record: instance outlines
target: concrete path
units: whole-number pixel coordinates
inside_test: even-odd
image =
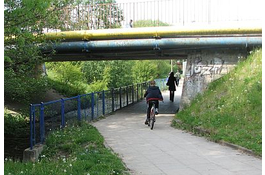
[[[154,128],[154,130],[150,130],[144,123],[146,115],[146,105],[144,101],[125,108],[118,111],[104,119],[93,123],[104,137],[107,145],[112,148],[114,152],[117,152],[129,169],[132,175],[262,175],[262,160],[241,153],[229,147],[224,146],[208,141],[202,137],[198,137],[177,129],[172,128],[170,125],[173,118],[178,107],[181,89],[179,86],[178,92],[175,97],[175,103],[169,102],[168,92],[163,92],[165,103],[160,102],[160,108]]]

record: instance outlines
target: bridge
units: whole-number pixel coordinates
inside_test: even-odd
[[[109,19],[107,23],[103,23],[103,17],[96,18],[94,14],[99,14],[96,9],[107,8],[111,9],[118,6],[117,4],[101,5],[97,4],[90,5],[87,9],[95,9],[84,13],[75,13],[78,17],[70,20],[66,20],[65,24],[69,31],[53,31],[49,30],[45,35],[46,39],[53,41],[53,44],[41,46],[41,50],[44,55],[50,58],[45,61],[66,61],[117,60],[170,59],[185,59],[186,63],[183,67],[185,76],[183,84],[181,99],[178,105],[182,108],[182,106],[189,103],[195,96],[206,88],[207,84],[227,73],[241,60],[245,58],[249,50],[262,45],[262,31],[261,26],[257,25],[259,20],[245,16],[241,16],[244,13],[239,10],[234,14],[230,13],[230,19],[226,18],[218,21],[224,13],[225,6],[219,6],[212,1],[208,1],[206,16],[203,12],[198,19],[196,10],[189,15],[185,10],[192,8],[197,9],[194,5],[184,3],[184,1],[175,1],[169,0],[166,2],[170,4],[176,3],[184,8],[177,15],[180,20],[176,22],[173,14],[171,20],[173,25],[166,27],[129,28],[119,22],[125,18],[125,14],[116,16],[110,11],[108,17]],[[137,13],[127,10],[127,14],[134,14],[129,17],[126,17],[127,23],[131,20],[135,22],[142,19],[137,17]],[[42,103],[34,107],[32,115],[38,112],[44,116],[44,104]],[[98,98],[105,98],[105,92],[94,95],[94,93],[89,100],[93,101],[95,96]],[[163,18],[168,19],[169,17],[163,17],[158,15],[158,20],[152,19],[158,27]],[[78,96],[78,116],[82,115],[80,111],[83,108],[79,101],[82,96]],[[69,9],[66,14],[73,14],[69,12],[76,12],[85,9],[78,5],[77,10]],[[163,6],[166,10],[166,6],[162,4],[163,1],[159,1],[161,4],[155,5],[161,13]],[[64,111],[65,103],[64,99],[58,100],[62,105],[62,111]],[[124,27],[117,29],[113,29],[117,24]],[[87,18],[80,17],[80,14],[88,14]],[[230,23],[228,27],[219,27],[226,23]],[[132,3],[131,7],[136,7],[139,3]],[[112,29],[101,29],[101,26],[110,28]],[[248,20],[248,25],[241,25]],[[45,133],[40,133],[41,140]],[[127,97],[120,95],[119,99]],[[239,2],[243,4],[247,2],[243,1]],[[215,10],[221,14],[214,13]],[[235,17],[240,15],[240,19]],[[35,107],[40,109],[35,111]],[[122,5],[123,8],[128,5]],[[200,2],[206,3],[205,0]],[[252,24],[254,19],[255,25]],[[125,90],[125,94],[129,92]],[[91,106],[95,106],[93,102]],[[144,15],[149,17],[149,14]],[[120,88],[119,92],[123,91]],[[77,19],[83,19],[78,21]]]
[[[245,58],[249,51],[256,47],[262,47],[262,29],[260,25],[261,18],[257,6],[253,1],[250,5],[248,1],[236,1],[230,5],[230,1],[204,1],[204,0],[193,2],[165,0],[165,1],[121,3],[101,4],[92,4],[85,6],[79,6],[66,9],[65,14],[63,18],[65,31],[55,30],[47,30],[44,37],[54,43],[41,46],[42,55],[49,57],[46,61],[70,61],[113,60],[123,60],[166,59],[185,60],[183,67],[184,83],[181,103],[180,108],[191,101],[197,94],[202,92],[210,82],[219,78],[233,69],[237,62]],[[139,28],[132,25],[129,27],[123,23],[141,21],[151,19],[156,27],[143,27]],[[148,5],[155,7],[143,12],[138,9],[146,9]],[[245,13],[247,8],[256,10],[247,15]],[[173,10],[174,6],[180,9],[178,13]],[[166,23],[170,26],[161,26],[161,23]],[[155,12],[159,12],[159,16]],[[170,16],[171,13],[176,14]]]
[[[227,73],[241,60],[246,57],[247,53],[254,48],[262,46],[262,29],[259,27],[236,27],[230,28],[207,26],[209,27],[196,27],[163,27],[141,28],[117,29],[94,30],[55,32],[46,34],[47,40],[61,40],[62,42],[52,44],[41,48],[44,55],[51,57],[50,61],[74,61],[105,60],[118,60],[171,59],[183,59],[187,60],[183,70],[184,70],[185,79],[181,105],[189,104],[192,99],[206,88],[208,83],[218,78]]]
[[[217,28],[210,27],[206,28],[198,27],[155,27],[151,28],[141,28],[119,29],[74,31],[59,32],[46,34],[46,38],[49,40],[62,40],[62,42],[54,45],[43,47],[42,50],[43,54],[53,57],[50,61],[77,61],[100,60],[115,60],[150,59],[186,59],[189,54],[196,51],[219,49],[247,49],[262,45],[261,44],[261,28],[248,28],[244,27],[230,28]],[[56,51],[56,55],[50,55],[54,50]]]
[[[86,5],[80,5],[66,8],[64,15],[60,17],[63,22],[63,31],[56,29],[47,29],[44,37],[53,43],[53,44],[39,46],[43,55],[50,58],[45,61],[70,61],[113,60],[124,60],[165,59],[186,60],[183,65],[184,84],[180,108],[184,105],[189,103],[197,94],[202,92],[207,86],[207,84],[227,73],[241,60],[245,58],[249,51],[256,47],[261,47],[262,43],[262,29],[260,25],[261,19],[261,10],[258,6],[260,0],[255,0],[250,3],[244,0],[231,2],[226,0],[222,1],[204,0],[193,0],[189,1],[177,0],[161,0],[157,1],[135,2],[124,3],[122,2],[104,4],[100,3],[94,3]],[[147,20],[151,20],[154,27],[135,27],[137,23]],[[247,9],[256,9],[246,14]]]
[[[138,2],[134,0],[127,2],[117,0],[116,3],[105,3],[94,1],[88,4],[81,4],[65,8],[63,16],[60,16],[62,23],[61,29],[54,29],[48,28],[44,30],[46,39],[63,41],[62,43],[47,46],[43,46],[42,50],[45,55],[52,57],[49,61],[79,61],[96,60],[155,59],[186,59],[190,53],[199,52],[202,50],[210,50],[224,48],[232,49],[237,48],[250,49],[254,46],[261,45],[261,17],[260,0],[254,0],[250,3],[246,0],[236,0],[232,2],[228,0],[217,1],[213,0],[191,0],[187,1],[181,0],[174,0],[144,1]],[[57,51],[55,55],[51,55],[53,50]],[[147,28],[144,24],[152,27]]]

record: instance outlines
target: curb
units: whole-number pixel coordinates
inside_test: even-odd
[[[257,155],[251,150],[248,149],[241,146],[230,143],[223,140],[220,140],[215,142],[221,145],[226,146],[227,146],[231,148],[239,151],[248,155],[253,156],[257,158],[262,159],[262,157]],[[191,129],[193,130],[192,134],[197,135],[199,135],[206,136],[211,134],[211,132],[207,130],[200,127],[195,127]],[[182,121],[178,119],[174,119],[173,121],[181,125],[182,124],[184,123]]]
[[[240,150],[239,151],[248,155],[253,156],[257,158],[262,159],[262,157],[255,154],[253,151],[238,145],[233,144],[222,140],[216,142],[224,146],[227,146],[236,150]]]

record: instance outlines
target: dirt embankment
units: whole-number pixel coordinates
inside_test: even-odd
[[[30,146],[30,128],[28,120],[27,121],[27,125],[16,129],[23,130],[23,133],[14,131],[11,133],[4,133],[4,157],[5,157],[22,160],[23,158],[23,151]],[[7,100],[5,99],[4,107],[13,115],[16,115],[22,112],[26,114],[28,110],[29,112],[29,105],[31,104],[24,103],[20,103],[12,101]],[[46,92],[43,96],[34,98],[31,103],[36,103],[45,102],[66,98],[55,91],[51,89]],[[15,133],[19,133],[20,134],[15,134]]]

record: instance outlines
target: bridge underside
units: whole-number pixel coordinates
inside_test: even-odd
[[[97,31],[76,31],[68,32],[50,33],[46,34],[47,39],[54,40],[60,40],[61,42],[41,47],[41,51],[45,56],[50,57],[47,61],[77,61],[100,60],[121,60],[164,59],[181,59],[186,58],[190,53],[199,52],[204,50],[233,49],[247,49],[262,45],[262,32],[261,28],[234,28],[230,29],[222,28],[204,28],[193,29],[169,27],[162,28],[156,27],[158,28],[148,28],[120,29],[113,29]]]
[[[116,52],[107,52],[103,50],[102,52],[84,53],[73,53],[57,54],[50,56],[48,56],[52,59],[48,59],[47,62],[66,61],[92,61],[111,60],[161,60],[166,59],[164,60],[175,59],[186,59],[190,53],[199,53],[204,50],[212,50],[216,49],[223,50],[240,50],[244,49],[246,50],[249,48],[243,47],[235,47],[231,48],[223,47],[219,47],[217,48],[188,48],[179,50],[177,49],[171,49],[160,51],[148,51]]]
[[[196,52],[200,52],[206,50],[233,50],[238,49],[242,50],[247,50],[257,46],[260,46],[262,41],[261,37],[252,36],[250,37],[222,37],[218,38],[214,37],[208,38],[179,38],[157,39],[124,40],[91,41],[79,41],[63,42],[52,46],[46,47],[42,50],[43,54],[51,58],[46,61],[78,61],[101,60],[138,60],[167,59],[185,59],[190,54]],[[50,54],[55,52],[55,54]]]

